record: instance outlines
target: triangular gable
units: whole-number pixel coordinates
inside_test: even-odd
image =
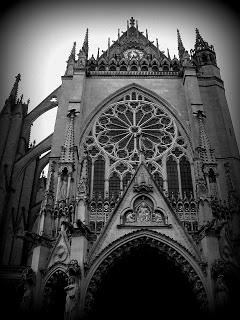
[[[143,33],[138,30],[135,26],[132,26],[120,36],[117,41],[113,41],[115,42],[105,51],[102,54],[98,59],[99,62],[102,59],[111,59],[111,58],[116,56],[116,54],[121,54],[128,49],[133,48],[140,50],[144,52],[146,56],[145,55],[145,59],[148,54],[152,55],[152,58],[161,59],[159,60],[165,59],[163,58],[168,59],[164,54],[163,52],[159,50],[156,46],[143,35]]]
[[[61,231],[59,234],[55,244],[52,250],[48,259],[47,265],[47,269],[51,267],[54,264],[59,262],[68,264],[70,260],[70,247],[68,238],[65,231]]]
[[[185,229],[177,216],[173,210],[168,200],[157,186],[153,178],[144,163],[141,163],[135,173],[127,188],[123,194],[121,199],[118,203],[108,221],[103,229],[101,234],[90,251],[89,257],[91,260],[97,255],[106,247],[119,238],[133,231],[144,229],[149,229],[171,238],[192,253],[193,256],[200,258],[199,252],[193,240]]]

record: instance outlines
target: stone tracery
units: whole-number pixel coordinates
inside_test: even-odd
[[[89,169],[89,193],[91,200],[89,205],[90,211],[90,226],[93,231],[99,233],[102,228],[108,219],[113,208],[110,204],[111,201],[116,203],[129,183],[136,169],[141,161],[144,161],[158,186],[164,192],[167,197],[176,197],[180,199],[193,198],[193,185],[191,169],[192,163],[191,149],[187,140],[181,133],[176,121],[172,115],[166,109],[163,104],[152,100],[145,94],[141,91],[137,89],[130,89],[115,102],[108,104],[96,119],[90,132],[85,138],[83,147],[87,151],[89,159],[88,163]],[[193,231],[192,222],[185,224],[189,230]]]
[[[163,155],[172,145],[176,139],[177,132],[175,123],[167,114],[156,105],[147,101],[137,100],[133,100],[134,93],[132,93],[132,100],[117,103],[109,106],[107,110],[103,112],[95,124],[93,135],[99,146],[104,149],[109,156],[115,159],[127,159],[134,162],[139,150],[141,143],[146,159],[156,159]]]

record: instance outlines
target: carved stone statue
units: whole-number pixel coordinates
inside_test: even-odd
[[[67,174],[63,173],[65,174],[62,174],[61,180],[60,191],[59,200],[63,200],[66,199],[67,195],[67,188],[68,182],[68,178]]]
[[[138,208],[137,212],[138,220],[142,222],[146,222],[151,221],[151,214],[150,210],[145,201],[143,201]]]
[[[78,312],[79,298],[80,298],[79,293],[79,285],[77,277],[73,276],[72,275],[69,279],[69,282],[68,286],[65,287],[66,293],[66,300],[65,307],[64,320],[75,320],[79,316]]]
[[[135,213],[133,212],[129,212],[126,216],[126,222],[129,223],[135,222]]]
[[[160,212],[156,211],[153,213],[153,219],[152,217],[153,222],[162,223],[164,223],[164,221],[163,217]]]

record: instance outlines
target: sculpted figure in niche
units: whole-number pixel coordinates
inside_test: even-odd
[[[161,213],[158,211],[154,211],[152,220],[154,221],[152,222],[163,223],[164,223],[163,217]]]
[[[137,216],[139,221],[142,222],[146,222],[151,221],[151,212],[145,201],[142,201],[137,210]]]
[[[72,275],[69,279],[69,283],[67,287],[65,287],[66,295],[67,293],[66,298],[65,309],[64,320],[73,320],[77,319],[78,315],[79,295],[79,286],[77,277],[73,276]]]
[[[127,223],[131,223],[135,222],[135,219],[136,217],[134,212],[129,212],[126,216],[126,221]]]
[[[66,199],[67,195],[67,188],[68,180],[67,169],[66,172],[64,168],[62,175],[61,173],[61,180],[60,193],[59,200],[63,200]]]

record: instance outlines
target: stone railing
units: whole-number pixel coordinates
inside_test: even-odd
[[[113,197],[110,199],[105,199],[100,196],[90,199],[88,208],[89,212],[89,222],[90,230],[96,234],[99,234],[105,225],[113,211],[115,207],[121,198],[121,193],[117,196]],[[198,207],[197,202],[192,196],[188,197],[185,196],[182,200],[181,198],[172,196],[168,197],[168,200],[172,208],[179,218],[183,225],[189,233],[195,233],[198,229]]]

